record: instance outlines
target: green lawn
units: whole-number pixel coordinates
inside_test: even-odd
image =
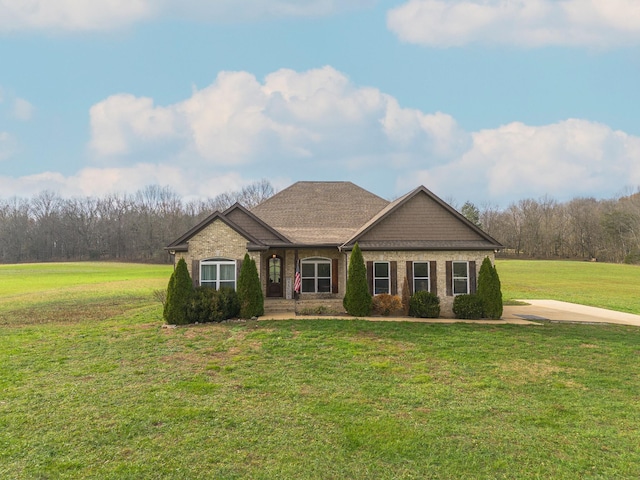
[[[165,286],[172,267],[116,266],[131,276],[121,279],[105,264],[78,264],[74,281],[50,282],[49,287],[2,295],[0,306],[0,478],[54,479],[65,478],[135,479],[146,478],[356,479],[489,478],[640,478],[640,329],[634,327],[554,324],[541,326],[436,325],[345,320],[303,320],[196,325],[177,329],[161,329],[161,306],[152,296],[154,290]],[[11,267],[0,266],[1,289],[21,276]],[[70,316],[60,312],[73,305]],[[83,275],[91,276],[92,283],[82,281]]]
[[[520,299],[552,299],[611,309],[619,311],[640,314],[640,266],[630,265],[621,265],[592,262],[509,260],[497,260],[496,265],[502,284],[503,296],[505,300]]]

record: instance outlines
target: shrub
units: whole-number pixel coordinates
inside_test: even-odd
[[[218,291],[220,308],[222,312],[223,316],[223,320],[234,318],[238,316],[240,312],[240,302],[239,297],[237,292],[231,288],[223,288]],[[263,310],[261,314],[265,313]]]
[[[485,257],[479,272],[477,294],[482,303],[483,315],[485,318],[498,319],[502,316],[503,309],[503,305],[500,282],[498,274],[489,257]]]
[[[470,294],[466,295],[459,295],[454,298],[453,307],[453,311],[456,317],[460,319],[479,319],[483,317],[483,308],[481,298],[476,294]]]
[[[189,323],[187,312],[194,290],[191,278],[188,272],[187,266],[184,259],[180,259],[172,275],[168,285],[166,302],[164,312],[164,318],[167,323],[172,324],[180,325]]]
[[[188,308],[188,315],[189,323],[196,323],[219,322],[237,316],[239,311],[239,303],[237,293],[233,290],[228,288],[224,288],[218,291],[208,287],[197,287],[194,292]]]
[[[438,296],[433,293],[426,291],[418,291],[411,297],[409,305],[409,314],[414,317],[423,318],[438,318],[440,315],[440,300]]]
[[[246,253],[240,271],[237,290],[240,307],[239,313],[241,318],[250,318],[264,315],[264,299],[255,261]]]
[[[405,275],[402,291],[402,304],[403,312],[404,316],[408,316],[410,311],[410,304],[411,296],[408,279]]]
[[[352,251],[349,263],[347,283],[343,305],[348,314],[355,316],[366,316],[370,315],[372,307],[372,297],[369,291],[366,275],[366,268],[361,251],[356,242]]]
[[[400,297],[387,294],[380,294],[373,297],[372,302],[373,312],[378,315],[388,316],[392,313],[400,313],[402,310],[402,302]]]

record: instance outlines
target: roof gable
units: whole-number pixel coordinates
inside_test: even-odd
[[[236,203],[222,214],[228,219],[261,242],[269,244],[276,243],[290,243],[286,237],[276,230],[258,218],[254,214],[238,203]]]
[[[188,249],[188,241],[207,227],[217,220],[221,221],[247,239],[247,241],[257,245],[262,245],[262,242],[227,218],[224,214],[218,211],[216,211],[206,218],[183,235],[168,245],[164,250],[185,251]]]
[[[426,188],[421,186],[390,204],[382,210],[345,243],[344,246],[353,245],[357,240],[361,247],[410,248],[467,248],[492,249],[502,247],[499,243]]]
[[[297,182],[252,209],[251,213],[295,243],[313,245],[339,245],[356,233],[358,229],[388,205],[388,201],[349,182]]]

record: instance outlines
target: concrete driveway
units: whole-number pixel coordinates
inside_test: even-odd
[[[543,320],[569,322],[592,323],[609,323],[636,326],[640,326],[640,315],[625,313],[599,308],[552,300],[521,300],[529,305],[519,306],[505,306],[504,309],[502,319],[507,322],[512,320],[519,319],[529,320],[534,322]]]

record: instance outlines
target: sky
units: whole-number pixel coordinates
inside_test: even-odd
[[[266,178],[279,190],[298,180],[348,180],[390,200],[422,185],[448,201],[505,207],[520,199],[550,197],[562,202],[579,197],[613,198],[640,187],[640,1],[629,0],[100,0],[0,0],[0,198],[31,197],[45,190],[67,197],[131,193],[150,185],[168,186],[185,199],[209,198]]]

